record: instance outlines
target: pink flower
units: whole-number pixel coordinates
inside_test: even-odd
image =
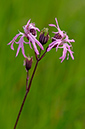
[[[20,33],[16,35],[11,42],[8,43],[9,46],[11,43],[11,49],[14,50],[14,49],[13,45],[15,41],[16,44],[19,44],[16,55],[17,57],[20,49],[21,48],[23,56],[26,58],[26,56],[24,50],[24,42],[25,44],[29,44],[29,45],[32,50],[31,44],[31,42],[34,48],[34,50],[38,56],[39,53],[36,45],[37,44],[43,51],[44,49],[41,43],[36,39],[37,35],[37,34],[36,30],[40,31],[37,27],[36,28],[34,23],[30,23],[30,22],[31,18],[23,28],[24,29],[24,33],[20,32],[18,32]],[[24,39],[25,36],[29,41],[30,42],[25,42]],[[20,35],[20,38],[18,42],[16,42],[16,40]]]
[[[53,24],[49,24],[49,26],[51,26],[57,28],[58,32],[52,32],[55,34],[53,38],[52,36],[52,42],[53,43],[49,44],[47,51],[49,51],[53,48],[57,48],[56,49],[57,52],[58,48],[63,48],[63,55],[58,59],[62,59],[61,62],[61,64],[66,57],[68,51],[69,52],[71,56],[71,57],[74,61],[73,52],[72,50],[71,52],[71,46],[72,48],[71,42],[76,42],[72,39],[70,40],[67,34],[65,33],[67,32],[61,31],[61,29],[59,27],[58,22],[56,17],[55,19],[57,26]],[[69,58],[69,54],[68,53],[67,60]]]

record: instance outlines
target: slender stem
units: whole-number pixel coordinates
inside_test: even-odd
[[[48,46],[45,51],[39,59],[39,61],[44,57],[47,51]]]
[[[26,90],[27,92],[28,85],[29,75],[29,71],[27,71],[26,83]]]
[[[39,57],[37,58],[40,58],[41,53],[42,49],[40,47],[39,53]]]
[[[26,91],[22,104],[17,117],[14,127],[14,129],[16,129],[17,124],[19,120],[23,107],[28,94],[31,86],[34,75],[39,61],[37,59],[36,65],[35,63],[35,67],[30,80],[29,85]]]
[[[39,51],[39,55],[38,57],[35,51],[35,54],[36,60],[39,60],[41,53],[41,49],[42,51],[41,47]]]
[[[22,104],[17,117],[16,122],[14,126],[14,129],[16,129],[16,127],[20,117],[24,104],[27,97],[28,92],[26,92],[26,93],[23,100]]]
[[[37,60],[33,73],[30,80],[29,85],[27,91],[28,92],[29,92],[31,85],[35,72],[39,61]]]
[[[35,54],[36,60],[38,60],[38,58],[36,52],[34,52]]]

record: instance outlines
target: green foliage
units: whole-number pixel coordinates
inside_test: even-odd
[[[66,59],[61,65],[59,58],[62,53],[60,49],[56,54],[55,49],[54,49],[48,53],[45,58],[41,61],[35,75],[30,92],[28,96],[25,104],[18,124],[17,129],[85,129],[85,39],[84,41],[85,35],[85,0],[59,0],[61,1],[53,0],[45,0],[41,1],[37,0],[10,0],[8,1],[4,0],[0,2],[0,62],[0,129],[12,129],[13,127],[19,110],[25,93],[25,84],[26,72],[23,66],[23,61],[24,59],[20,51],[18,58],[15,58],[16,49],[17,49],[17,45],[14,45],[15,51],[12,51],[7,44],[18,32],[18,30],[23,31],[22,26],[26,24],[30,17],[34,23],[35,22],[37,27],[41,29],[44,27],[48,27],[48,23],[55,23],[54,17],[57,17],[61,29],[66,31],[71,39],[75,39],[76,43],[73,43],[73,48],[75,60],[73,61],[71,58],[67,61]],[[34,54],[30,48],[25,46],[27,55],[29,53],[30,56]],[[53,28],[50,27],[49,30],[50,35],[52,36],[51,32]],[[30,74],[32,74],[34,63],[31,70],[30,69]],[[35,58],[34,61],[35,64]]]

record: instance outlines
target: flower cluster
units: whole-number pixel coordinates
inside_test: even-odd
[[[37,35],[36,29],[38,31],[40,31],[37,27],[36,28],[34,23],[30,23],[31,18],[24,27],[23,25],[24,33],[20,32],[18,32],[20,33],[16,35],[11,42],[8,43],[9,46],[11,43],[11,49],[14,50],[14,49],[13,45],[15,41],[16,44],[19,44],[16,55],[17,56],[19,52],[20,48],[21,48],[23,56],[26,58],[26,56],[24,50],[24,44],[22,43],[29,44],[29,45],[32,50],[31,42],[34,48],[34,50],[38,56],[39,54],[39,52],[36,45],[36,42],[38,46],[43,50],[44,50],[44,49],[41,43],[36,39]],[[25,36],[29,41],[30,42],[25,42],[24,39]],[[18,42],[16,42],[16,40],[20,35],[20,38]]]
[[[37,35],[37,31],[40,31],[37,27],[36,28],[34,23],[30,23],[31,18],[24,27],[23,25],[24,33],[20,32],[13,38],[11,42],[8,43],[9,46],[11,43],[11,49],[14,50],[14,49],[13,45],[15,41],[16,44],[19,44],[16,55],[17,56],[19,52],[20,48],[21,48],[23,56],[26,58],[25,52],[24,49],[24,43],[27,44],[29,44],[30,48],[32,49],[31,43],[33,46],[34,50],[37,56],[38,54],[39,56],[39,52],[37,48],[36,44],[42,49],[40,50],[44,50],[43,45],[47,43],[49,38],[48,32],[48,28],[45,29],[44,27],[43,31],[41,31],[39,39],[39,41],[36,39]],[[72,39],[69,39],[69,38],[65,31],[61,31],[61,29],[59,27],[58,22],[56,17],[55,19],[57,26],[53,24],[49,24],[49,26],[54,27],[59,31],[55,32],[52,32],[55,34],[53,38],[52,36],[52,41],[48,46],[45,53],[50,51],[52,48],[56,48],[56,52],[58,49],[59,48],[63,48],[63,53],[61,57],[58,59],[61,59],[61,64],[63,61],[66,57],[67,55],[67,61],[69,58],[69,52],[70,54],[72,59],[74,60],[74,58],[73,53],[74,53],[71,49],[72,47],[71,42],[76,42]],[[28,40],[28,42],[25,42],[24,38],[25,36]],[[16,40],[19,36],[20,38],[18,42],[16,42]],[[45,34],[46,32],[46,36]]]
[[[71,42],[76,42],[72,39],[70,40],[67,34],[65,33],[67,32],[61,31],[61,29],[59,27],[57,19],[55,17],[55,19],[57,26],[53,24],[49,24],[49,26],[51,26],[57,28],[58,32],[52,32],[55,34],[53,38],[52,36],[52,43],[50,44],[49,45],[47,50],[48,52],[53,48],[55,47],[57,52],[58,48],[63,48],[63,55],[58,59],[62,59],[61,62],[61,64],[66,57],[67,51],[68,53],[69,51],[68,56],[67,54],[67,59],[69,59],[69,54],[70,52],[70,54],[73,60],[74,60],[73,53],[74,52],[70,49],[72,48]]]

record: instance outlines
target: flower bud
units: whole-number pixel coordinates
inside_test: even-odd
[[[33,58],[32,57],[30,58],[26,58],[24,64],[27,71],[29,71],[31,69]]]
[[[39,38],[40,43],[43,45],[47,43],[49,38],[48,29],[49,28],[44,28],[41,32]]]

